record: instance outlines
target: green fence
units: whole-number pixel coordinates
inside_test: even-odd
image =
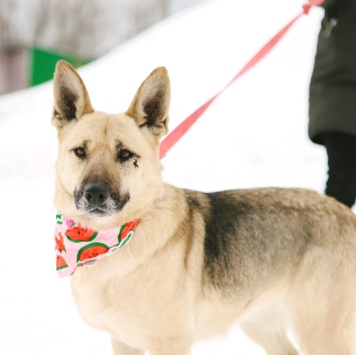
[[[76,68],[81,66],[90,62],[91,60],[80,58],[75,57],[64,54],[57,53],[37,48],[31,48],[31,66],[29,82],[29,86],[34,86],[42,83],[52,79],[56,63],[62,59],[66,60]]]

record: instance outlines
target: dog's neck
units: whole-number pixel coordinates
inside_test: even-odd
[[[100,231],[96,231],[73,222],[72,220],[65,218],[62,214],[58,213],[56,217],[55,239],[56,245],[56,266],[60,277],[72,275],[78,267],[85,266],[94,265],[96,261],[112,254],[129,242],[133,235],[139,221],[137,219],[115,228]]]

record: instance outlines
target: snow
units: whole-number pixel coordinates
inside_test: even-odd
[[[53,232],[55,220],[55,212],[52,202],[54,183],[54,162],[56,154],[56,133],[50,122],[53,99],[51,82],[32,89],[0,97],[0,144],[1,228],[2,250],[0,262],[1,287],[0,298],[0,354],[54,355],[66,353],[111,354],[109,336],[86,326],[78,315],[71,298],[68,280],[59,280],[55,272]],[[256,67],[237,82],[215,101],[191,130],[164,158],[164,180],[179,186],[207,191],[262,186],[294,186],[311,188],[322,192],[326,173],[326,160],[324,150],[309,141],[307,135],[308,85],[313,63],[317,33],[322,15],[321,9],[313,9],[309,15],[300,19],[276,48]],[[145,77],[157,66],[165,65],[170,74],[172,88],[171,129],[225,85],[264,43],[301,10],[301,0],[272,0],[268,1],[218,0],[199,4],[156,25],[80,71],[96,109],[111,112],[120,112],[127,109],[136,90]],[[264,354],[260,348],[245,337],[236,327],[225,338],[198,344],[193,348],[193,355]]]

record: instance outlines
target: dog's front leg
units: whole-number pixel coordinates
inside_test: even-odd
[[[113,354],[116,355],[143,355],[146,353],[142,350],[138,349],[136,349],[129,347],[123,343],[118,341],[114,339],[112,339],[112,344]]]

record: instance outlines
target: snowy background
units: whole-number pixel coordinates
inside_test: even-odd
[[[56,133],[50,122],[53,99],[51,83],[0,98],[0,212],[2,245],[0,263],[0,354],[8,355],[111,354],[109,336],[85,325],[79,317],[71,299],[68,280],[58,280],[55,269],[53,234],[55,211],[52,202],[54,183],[54,163],[56,155]],[[165,180],[176,185],[205,191],[262,186],[291,186],[311,188],[322,192],[326,173],[326,157],[323,149],[311,143],[307,136],[308,85],[313,63],[317,34],[322,13],[321,9],[313,9],[309,15],[300,19],[278,46],[260,64],[238,81],[216,100],[194,127],[163,159]],[[194,6],[156,25],[80,71],[96,109],[111,112],[121,112],[127,109],[139,85],[154,68],[162,65],[166,66],[170,74],[172,88],[171,129],[225,85],[263,44],[293,17],[301,11],[302,0],[257,0],[253,1],[231,0],[215,0]],[[263,355],[263,351],[249,340],[236,328],[225,338],[195,345],[192,355]]]

